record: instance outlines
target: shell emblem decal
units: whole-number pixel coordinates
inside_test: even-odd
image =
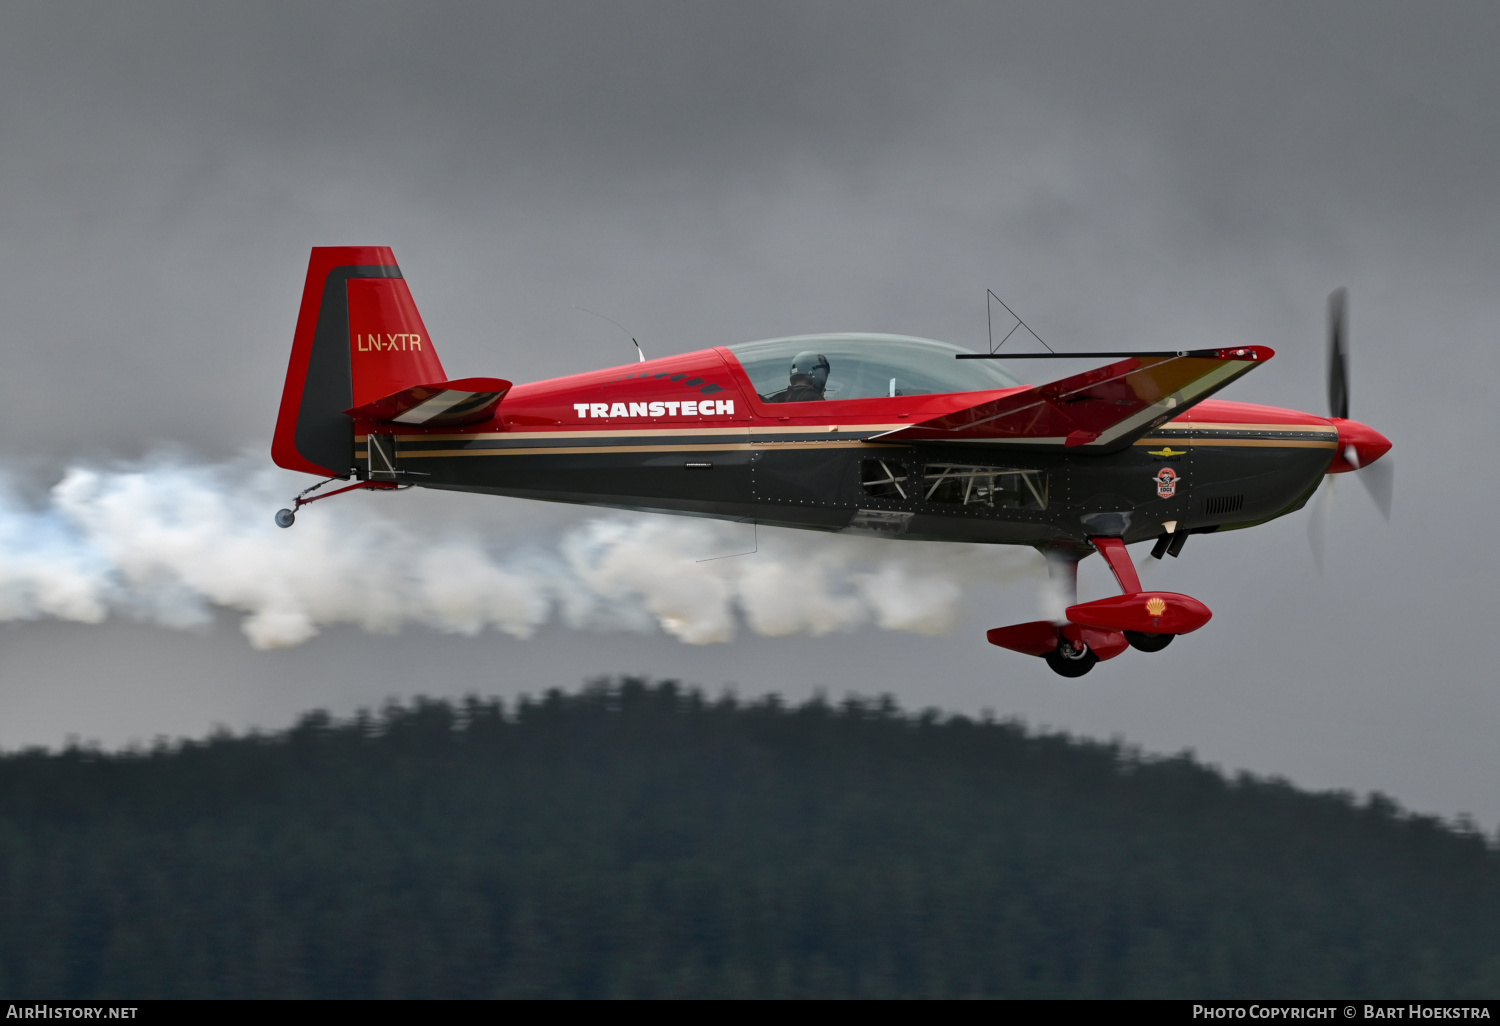
[[[1157,597],[1152,597],[1146,601],[1145,606],[1147,613],[1154,618],[1158,618],[1166,611],[1167,605],[1164,599]]]
[[[1153,478],[1157,487],[1157,493],[1160,498],[1173,498],[1181,478],[1174,469],[1168,466],[1161,468]]]

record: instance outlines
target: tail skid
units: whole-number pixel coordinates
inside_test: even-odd
[[[411,485],[401,485],[391,481],[363,481],[316,496],[310,494],[335,480],[347,480],[340,477],[332,477],[306,488],[294,498],[292,506],[277,511],[274,519],[278,527],[289,528],[295,523],[296,514],[303,506],[352,491],[370,489],[387,491],[402,490]]]

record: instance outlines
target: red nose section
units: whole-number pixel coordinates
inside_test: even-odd
[[[1379,432],[1365,424],[1351,420],[1332,418],[1331,422],[1338,428],[1339,446],[1338,453],[1328,468],[1327,473],[1342,473],[1356,470],[1377,460],[1392,448],[1392,442]]]

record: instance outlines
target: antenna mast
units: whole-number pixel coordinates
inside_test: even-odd
[[[638,362],[645,362],[646,358],[638,341],[625,326],[609,317],[575,304],[573,308],[609,322],[622,330],[630,338],[638,353]]]

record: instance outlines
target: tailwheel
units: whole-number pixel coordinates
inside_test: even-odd
[[[1172,641],[1175,635],[1171,634],[1156,634],[1127,630],[1122,632],[1131,647],[1144,652],[1158,652],[1166,648]]]
[[[1057,648],[1045,654],[1044,658],[1051,669],[1056,673],[1065,677],[1074,678],[1087,674],[1100,659],[1083,641],[1075,642],[1063,637],[1058,640]]]

